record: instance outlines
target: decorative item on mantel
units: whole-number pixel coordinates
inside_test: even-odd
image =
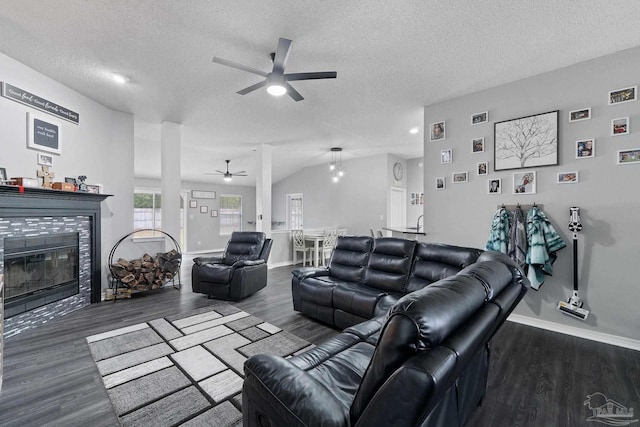
[[[20,177],[13,177],[8,181],[11,181],[12,185],[18,186],[19,187],[38,188],[40,187],[38,178]]]
[[[82,175],[77,177],[78,185],[77,183],[78,190],[76,191],[83,192],[88,192],[88,188],[86,183],[84,181],[88,178],[84,175]]]
[[[52,189],[52,183],[51,179],[55,177],[55,173],[49,170],[49,166],[45,165],[41,165],[41,170],[37,171],[37,176],[43,178],[43,183],[42,188]]]
[[[67,191],[74,192],[75,190],[75,186],[73,183],[67,182],[54,182],[52,185],[52,189],[57,190]]]

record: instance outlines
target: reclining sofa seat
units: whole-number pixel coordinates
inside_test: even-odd
[[[244,426],[365,426],[370,427],[396,425],[430,427],[464,426],[486,393],[489,358],[488,342],[525,294],[528,282],[519,267],[503,254],[488,252],[481,255],[476,262],[458,273],[408,294],[399,299],[388,313],[346,329],[342,333],[306,352],[288,359],[267,355],[252,356],[245,364],[245,380],[242,393]]]
[[[263,288],[267,285],[267,263],[272,243],[271,239],[267,239],[265,234],[261,232],[233,232],[222,257],[199,257],[194,259],[194,265],[192,269],[192,286],[193,292],[206,294],[211,298],[236,301],[245,298]]]
[[[455,274],[465,267],[475,262],[482,251],[478,249],[431,243],[419,243],[413,240],[394,238],[374,238],[363,236],[339,236],[328,267],[324,268],[302,268],[293,271],[292,284],[293,309],[321,321],[342,328],[350,326],[385,313],[399,298],[408,293],[422,288],[438,280]]]

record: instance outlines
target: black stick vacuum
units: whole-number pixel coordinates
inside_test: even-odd
[[[573,292],[571,296],[566,302],[562,301],[558,303],[557,309],[566,314],[584,321],[588,318],[589,311],[583,308],[583,303],[580,299],[578,293],[578,238],[577,233],[582,230],[582,225],[580,222],[579,211],[579,207],[570,207],[570,221],[568,225],[569,230],[573,232]]]

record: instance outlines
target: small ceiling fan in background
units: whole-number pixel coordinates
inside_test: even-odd
[[[247,176],[246,171],[239,171],[231,173],[229,170],[229,166],[230,160],[225,160],[226,164],[226,171],[223,171],[217,170],[214,172],[205,173],[205,174],[210,175],[222,175],[224,180],[224,181],[229,182],[232,180],[233,176]]]
[[[333,71],[329,72],[313,72],[285,74],[284,70],[290,51],[292,41],[285,38],[279,38],[279,40],[276,52],[271,54],[271,58],[273,62],[273,67],[271,72],[267,73],[249,66],[240,64],[217,57],[213,57],[213,62],[265,77],[265,80],[241,90],[236,93],[245,95],[267,85],[267,91],[274,96],[280,96],[286,93],[296,101],[300,101],[304,99],[301,94],[290,85],[288,81],[294,81],[318,79],[328,79],[337,77],[337,72]]]

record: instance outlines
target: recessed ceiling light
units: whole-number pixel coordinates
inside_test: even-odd
[[[120,84],[123,84],[128,82],[129,80],[129,78],[123,75],[115,73],[112,73],[112,79],[116,82]]]
[[[419,128],[417,127],[415,127],[409,130],[411,131],[408,131],[412,134],[417,134],[419,132]]]

